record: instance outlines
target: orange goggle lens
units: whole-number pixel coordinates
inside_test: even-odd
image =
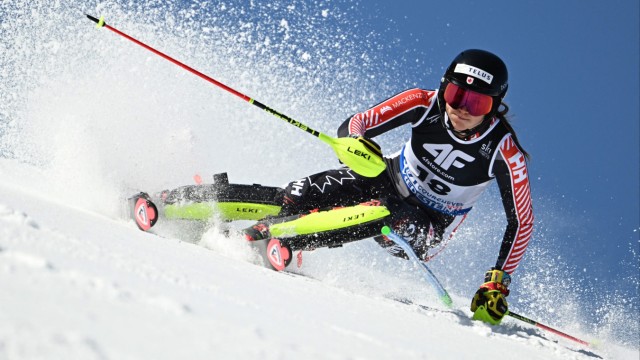
[[[493,103],[493,99],[491,96],[468,90],[449,82],[445,88],[444,99],[450,106],[456,109],[466,109],[469,114],[473,116],[476,116],[488,114],[491,110]]]

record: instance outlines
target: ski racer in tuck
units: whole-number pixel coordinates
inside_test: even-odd
[[[355,137],[377,156],[382,156],[380,148],[371,138],[406,124],[411,126],[411,137],[398,153],[384,159],[387,165],[385,171],[374,177],[365,177],[346,167],[325,171],[290,183],[284,188],[228,184],[226,180],[216,182],[218,187],[190,186],[163,192],[154,201],[159,203],[167,217],[185,203],[204,203],[208,201],[231,204],[251,202],[274,208],[252,208],[230,218],[260,220],[255,225],[244,230],[245,237],[252,242],[266,242],[266,259],[275,270],[282,270],[292,260],[292,251],[339,246],[348,242],[372,237],[392,255],[407,258],[403,250],[379,233],[385,224],[407,240],[420,259],[430,260],[429,250],[448,241],[494,178],[497,182],[507,218],[507,225],[495,265],[485,273],[484,281],[474,296],[471,305],[474,318],[498,325],[506,313],[511,273],[518,267],[532,235],[533,215],[525,152],[505,116],[509,109],[502,101],[507,91],[508,75],[506,66],[500,58],[490,52],[472,49],[461,52],[451,63],[442,78],[439,90],[409,89],[349,118],[339,126],[338,137]],[[375,221],[358,222],[351,226],[336,224],[353,218],[365,217],[367,208],[385,210]],[[340,212],[358,208],[348,216],[341,218]],[[189,218],[185,212],[172,217]],[[296,227],[296,231],[285,230]]]

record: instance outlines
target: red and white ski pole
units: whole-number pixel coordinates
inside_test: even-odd
[[[565,333],[538,322],[513,312],[509,311],[506,314],[514,318],[530,324],[565,338],[579,343],[586,346],[591,346],[592,343],[587,342]]]
[[[349,137],[339,138],[335,138],[315,130],[304,124],[287,116],[244,94],[163,53],[125,33],[105,23],[102,17],[99,19],[93,16],[86,14],[87,18],[96,23],[98,28],[105,28],[123,37],[165,59],[228,92],[280,119],[318,138],[332,148],[338,158],[346,165],[362,176],[369,177],[373,177],[377,176],[385,169],[386,165],[382,157],[382,154],[372,150],[370,146],[366,142],[361,139],[356,139]]]

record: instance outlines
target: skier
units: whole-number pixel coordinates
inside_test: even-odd
[[[473,297],[471,308],[476,318],[498,324],[508,309],[505,297],[509,294],[510,274],[515,270],[523,256],[532,234],[533,216],[526,160],[528,155],[521,147],[514,131],[505,116],[509,109],[502,101],[508,88],[508,73],[504,62],[494,54],[481,50],[466,50],[459,54],[448,67],[441,81],[439,91],[411,89],[394,96],[363,112],[355,114],[342,123],[338,130],[338,137],[350,136],[360,138],[378,152],[380,147],[370,139],[406,123],[411,125],[411,137],[399,153],[387,158],[387,171],[374,178],[363,177],[348,169],[330,170],[290,183],[281,194],[283,203],[281,215],[292,215],[318,208],[349,205],[380,198],[391,211],[391,227],[409,241],[418,256],[426,261],[428,250],[447,238],[460,224],[481,194],[495,177],[497,181],[507,217],[507,226],[495,266],[485,274],[484,282]],[[246,233],[256,238],[268,237],[268,226],[259,226]],[[382,241],[392,255],[406,257],[398,246]],[[374,228],[370,234],[359,234],[372,236],[380,228]]]
[[[292,250],[339,246],[347,242],[373,237],[394,256],[408,258],[403,250],[380,234],[381,224],[388,225],[407,240],[419,258],[427,262],[429,250],[449,240],[484,190],[496,179],[506,214],[507,225],[495,265],[485,273],[484,281],[475,294],[471,304],[474,318],[498,325],[506,313],[511,274],[517,267],[524,254],[532,234],[533,216],[526,160],[529,156],[523,149],[506,117],[509,108],[502,101],[508,89],[508,75],[506,65],[499,57],[487,51],[471,49],[457,55],[442,77],[439,90],[409,89],[345,120],[338,128],[338,137],[356,137],[376,156],[383,156],[380,147],[370,139],[405,124],[411,124],[411,137],[399,152],[385,159],[387,169],[375,177],[365,177],[346,167],[326,171],[289,183],[284,189],[263,187],[239,188],[235,195],[226,188],[211,191],[191,188],[162,193],[162,204],[171,205],[183,200],[198,201],[229,199],[237,200],[237,194],[250,194],[253,202],[278,206],[255,225],[243,230],[248,241],[268,240],[267,257],[275,269],[282,270],[292,258]],[[341,207],[367,206],[389,210],[378,217],[379,221],[355,222],[353,226],[334,226],[338,220],[331,220],[332,226],[323,226],[320,221],[310,221],[317,230],[306,236],[282,239],[282,229],[305,216],[320,211],[330,214]],[[340,220],[344,222],[360,215],[354,215]],[[158,209],[150,211],[155,218]]]

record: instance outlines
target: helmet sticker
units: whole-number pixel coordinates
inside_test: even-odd
[[[464,64],[457,64],[453,72],[460,73],[469,75],[488,83],[486,84],[491,84],[493,79],[493,75],[483,70],[470,65]],[[470,82],[467,80],[468,84]]]

